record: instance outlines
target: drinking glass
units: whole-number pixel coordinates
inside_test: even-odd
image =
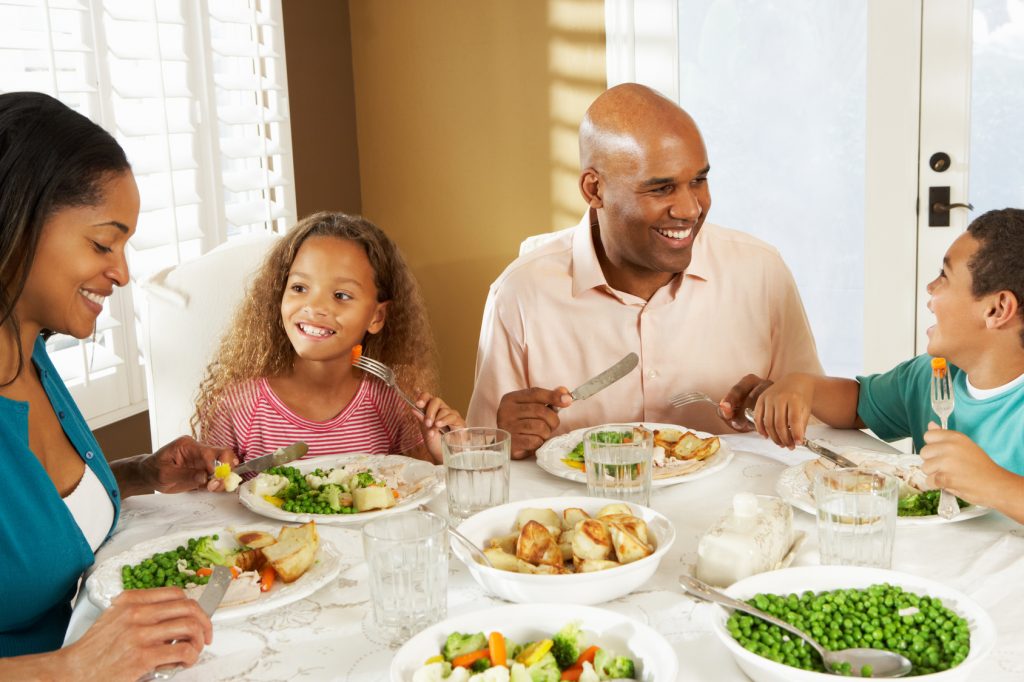
[[[403,642],[424,628],[443,619],[447,609],[448,546],[447,521],[441,517],[427,511],[411,511],[377,518],[368,522],[362,528],[363,545],[370,576],[370,593],[374,624],[379,634],[391,643]]]
[[[451,431],[441,435],[442,448],[446,470],[449,516],[456,523],[478,512],[509,501],[509,471],[511,435],[506,431],[494,428],[471,427]]]
[[[649,507],[652,475],[653,433],[649,429],[627,425],[606,425],[586,431],[583,438],[588,495],[617,499]]]
[[[899,484],[896,478],[876,471],[864,469],[838,469],[819,472],[814,483],[821,564],[829,565],[845,565],[890,568],[894,541]]]

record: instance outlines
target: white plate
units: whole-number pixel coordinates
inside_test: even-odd
[[[543,575],[516,573],[489,567],[476,562],[463,543],[457,542],[452,545],[454,553],[467,567],[477,583],[496,596],[513,602],[528,603],[555,601],[583,604],[599,604],[626,595],[647,582],[654,573],[674,542],[676,534],[672,523],[663,515],[647,507],[628,503],[635,515],[645,521],[656,549],[653,554],[633,562],[601,571],[560,575]],[[519,510],[527,508],[549,508],[561,515],[566,508],[581,508],[593,517],[602,508],[615,500],[587,497],[552,497],[518,501],[481,511],[462,522],[457,529],[482,550],[491,538],[507,535],[515,531],[515,521]]]
[[[964,594],[938,582],[910,574],[875,568],[836,566],[816,566],[784,569],[755,575],[737,582],[723,591],[733,598],[747,599],[759,593],[785,594],[802,592],[806,590],[817,592],[843,588],[864,588],[873,584],[886,583],[900,587],[915,594],[939,597],[945,607],[967,620],[970,633],[970,654],[960,665],[945,671],[905,679],[949,682],[968,679],[972,670],[993,649],[996,639],[996,628],[990,616],[974,601]],[[730,610],[716,605],[711,613],[712,628],[746,674],[757,682],[825,682],[838,679],[832,675],[798,669],[767,659],[745,649],[731,636],[726,628]]]
[[[390,682],[409,682],[427,658],[439,654],[448,635],[452,633],[499,632],[512,641],[522,643],[550,637],[570,621],[580,621],[589,645],[607,646],[617,655],[627,656],[636,662],[637,679],[643,682],[668,682],[678,679],[678,656],[662,635],[651,628],[622,614],[593,607],[567,604],[529,604],[500,606],[449,618],[420,632],[400,648],[393,658],[390,670]]]
[[[392,508],[353,514],[310,514],[289,512],[275,506],[252,492],[253,478],[239,486],[239,498],[241,503],[252,511],[268,518],[295,523],[305,523],[314,519],[318,524],[333,525],[361,524],[373,518],[414,508],[433,499],[443,487],[443,477],[440,468],[428,462],[400,455],[340,455],[336,456],[324,456],[293,462],[287,465],[298,469],[305,474],[319,468],[325,470],[357,462],[363,463],[376,474],[383,468],[402,466],[399,478],[406,486],[416,486],[415,491],[407,495],[399,488],[400,496]]]
[[[220,548],[231,548],[239,546],[234,539],[234,533],[245,530],[262,530],[277,536],[281,529],[280,525],[256,523],[231,527],[217,526],[183,531],[140,543],[129,549],[102,562],[87,580],[86,589],[90,601],[102,610],[108,608],[112,599],[123,591],[121,572],[123,566],[136,564],[160,552],[168,551],[186,543],[189,538],[218,534],[219,538],[215,545]],[[341,568],[341,556],[336,548],[321,536],[317,557],[313,565],[299,578],[291,583],[276,581],[270,592],[262,593],[255,601],[218,608],[211,617],[213,622],[233,621],[269,611],[309,596],[336,578]]]
[[[546,471],[562,478],[586,484],[586,476],[585,472],[567,465],[561,460],[582,441],[584,433],[592,428],[602,428],[598,426],[578,429],[549,439],[536,451],[536,459],[539,466]],[[662,479],[654,478],[651,485],[655,488],[669,486],[699,479],[723,469],[733,458],[733,453],[727,442],[719,437],[720,447],[718,451],[706,460],[705,466],[693,473]],[[673,429],[683,431],[692,431],[701,438],[709,438],[712,434],[677,425],[656,423],[628,422],[630,424],[640,426],[653,430]]]
[[[804,472],[803,463],[786,468],[780,475],[776,485],[776,492],[787,502],[796,508],[813,515],[817,514],[812,483]],[[937,515],[919,516],[897,516],[897,526],[931,525],[961,521],[977,517],[990,512],[989,508],[976,505],[971,505],[961,509],[960,513],[951,519],[945,519]],[[877,453],[871,453],[871,458],[903,467],[918,465],[923,461],[919,456],[911,454],[894,455]]]

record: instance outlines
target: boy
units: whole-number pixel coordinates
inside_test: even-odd
[[[802,442],[810,414],[836,428],[870,428],[881,438],[891,440],[911,436],[931,486],[944,488],[970,502],[997,509],[1024,524],[1024,209],[1006,209],[987,213],[977,218],[947,251],[939,276],[926,287],[931,297],[928,304],[937,321],[928,331],[927,354],[906,361],[886,373],[849,379],[797,374],[788,375],[759,395],[755,410],[755,426],[760,434],[789,449]],[[947,358],[956,403],[946,431],[940,428],[930,404],[931,356]]]

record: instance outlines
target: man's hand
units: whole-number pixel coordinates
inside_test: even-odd
[[[512,458],[521,459],[533,455],[536,449],[548,439],[561,422],[552,406],[560,408],[568,407],[572,402],[569,389],[563,386],[555,389],[530,388],[508,393],[501,398],[497,413],[497,427],[508,431],[512,437]]]
[[[752,374],[748,374],[732,387],[725,397],[719,402],[719,416],[732,428],[737,431],[744,432],[752,431],[755,427],[746,417],[744,413],[747,408],[754,409],[759,396],[774,383],[771,381]]]
[[[814,399],[815,387],[814,377],[806,374],[790,374],[765,389],[757,400],[754,410],[755,424],[758,433],[783,447],[793,449],[804,441],[808,422],[810,418]]]
[[[942,429],[933,422],[929,426],[923,437],[926,444],[919,453],[923,460],[922,469],[928,476],[928,486],[945,489],[973,504],[993,506],[989,496],[1007,476],[1012,474],[995,463],[980,447],[964,434],[956,431]]]
[[[190,491],[204,486],[211,491],[221,489],[224,482],[211,478],[217,464],[223,462],[233,465],[238,463],[234,452],[227,448],[215,447],[202,444],[187,436],[182,436],[152,454],[116,461],[111,465],[124,496],[156,492],[171,493]]]

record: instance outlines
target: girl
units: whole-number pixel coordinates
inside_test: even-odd
[[[320,212],[303,219],[273,247],[255,278],[202,382],[191,426],[209,442],[232,447],[242,460],[262,455],[301,439],[309,445],[309,456],[354,452],[373,454],[399,453],[441,462],[439,428],[464,426],[461,416],[432,394],[436,383],[435,353],[427,315],[412,274],[393,242],[368,220],[339,213]],[[418,396],[425,417],[411,410],[391,388],[351,364],[360,345],[366,355],[392,367],[403,390]]]

